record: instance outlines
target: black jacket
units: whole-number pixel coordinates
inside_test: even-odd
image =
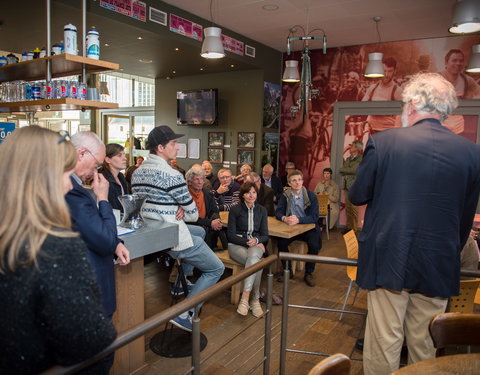
[[[275,216],[275,211],[273,199],[274,199],[274,190],[266,185],[262,183],[259,190],[257,198],[257,202],[261,205],[266,208],[268,216]]]
[[[248,210],[244,202],[241,202],[237,205],[232,207],[229,214],[228,223],[228,230],[227,234],[229,242],[243,246],[247,246],[246,243],[248,240],[247,236],[248,226]],[[268,223],[267,212],[265,208],[259,204],[255,204],[253,211],[254,213],[254,229],[251,237],[257,238],[259,243],[267,244],[269,238],[268,233]]]
[[[102,168],[100,171],[104,176],[109,183],[109,187],[108,200],[112,206],[113,209],[117,209],[123,212],[123,207],[118,199],[118,196],[122,195],[122,190],[119,184],[118,184],[110,170],[106,168]],[[125,178],[122,173],[118,173],[118,178],[122,185],[124,190],[123,194],[129,194],[129,190],[127,182]]]
[[[272,175],[271,178],[271,187],[274,191],[275,196],[276,198],[277,203],[278,202],[283,192],[283,185],[282,181],[278,176],[274,175]],[[261,177],[261,180],[264,185],[265,183],[265,181],[263,177]]]

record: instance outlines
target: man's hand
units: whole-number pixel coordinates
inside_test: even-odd
[[[284,218],[284,222],[289,225],[295,225],[299,223],[299,220],[297,216],[296,215],[292,215]]]
[[[229,190],[228,185],[225,185],[224,184],[220,185],[217,189],[217,193],[219,194],[223,194]]]
[[[109,182],[108,182],[102,174],[99,174],[96,170],[93,175],[92,188],[93,191],[97,197],[98,201],[104,200],[108,201]]]
[[[211,224],[211,228],[216,231],[217,231],[221,230],[223,226],[219,218],[217,219],[212,220]]]
[[[117,262],[119,265],[124,266],[129,264],[130,262],[130,254],[128,249],[120,242],[117,246],[115,251],[115,255],[118,257]]]
[[[176,214],[176,220],[183,220],[184,216],[184,210],[183,208],[179,206]]]

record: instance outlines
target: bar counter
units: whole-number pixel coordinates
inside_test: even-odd
[[[144,256],[173,247],[178,243],[178,225],[150,220],[146,220],[146,226],[132,233],[120,237],[130,252],[131,260],[129,266],[115,266],[117,310],[112,318],[118,333],[124,331],[144,321]],[[145,347],[144,336],[115,352],[115,361],[111,373],[117,375],[130,374],[145,366]]]

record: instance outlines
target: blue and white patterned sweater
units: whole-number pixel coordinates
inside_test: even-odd
[[[178,171],[174,169],[161,157],[157,155],[150,154],[141,166],[135,170],[132,176],[132,192],[138,194],[146,194],[148,197],[143,208],[143,216],[150,219],[174,223],[179,225],[179,238],[178,245],[171,250],[180,251],[193,246],[193,242],[185,221],[190,222],[196,222],[198,218],[198,213],[197,208],[189,192],[183,175]],[[184,209],[184,220],[177,221],[175,217],[179,206]]]

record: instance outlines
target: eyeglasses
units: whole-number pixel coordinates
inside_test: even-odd
[[[63,142],[67,141],[71,141],[71,138],[68,131],[64,130],[62,130],[58,132],[60,136],[61,137],[57,140],[57,144],[61,144]]]
[[[96,169],[98,170],[102,167],[102,163],[100,163],[90,150],[86,149],[86,150],[93,158],[96,162],[97,164]]]
[[[230,178],[233,176],[231,175],[225,175],[218,178],[221,179],[225,179]]]

